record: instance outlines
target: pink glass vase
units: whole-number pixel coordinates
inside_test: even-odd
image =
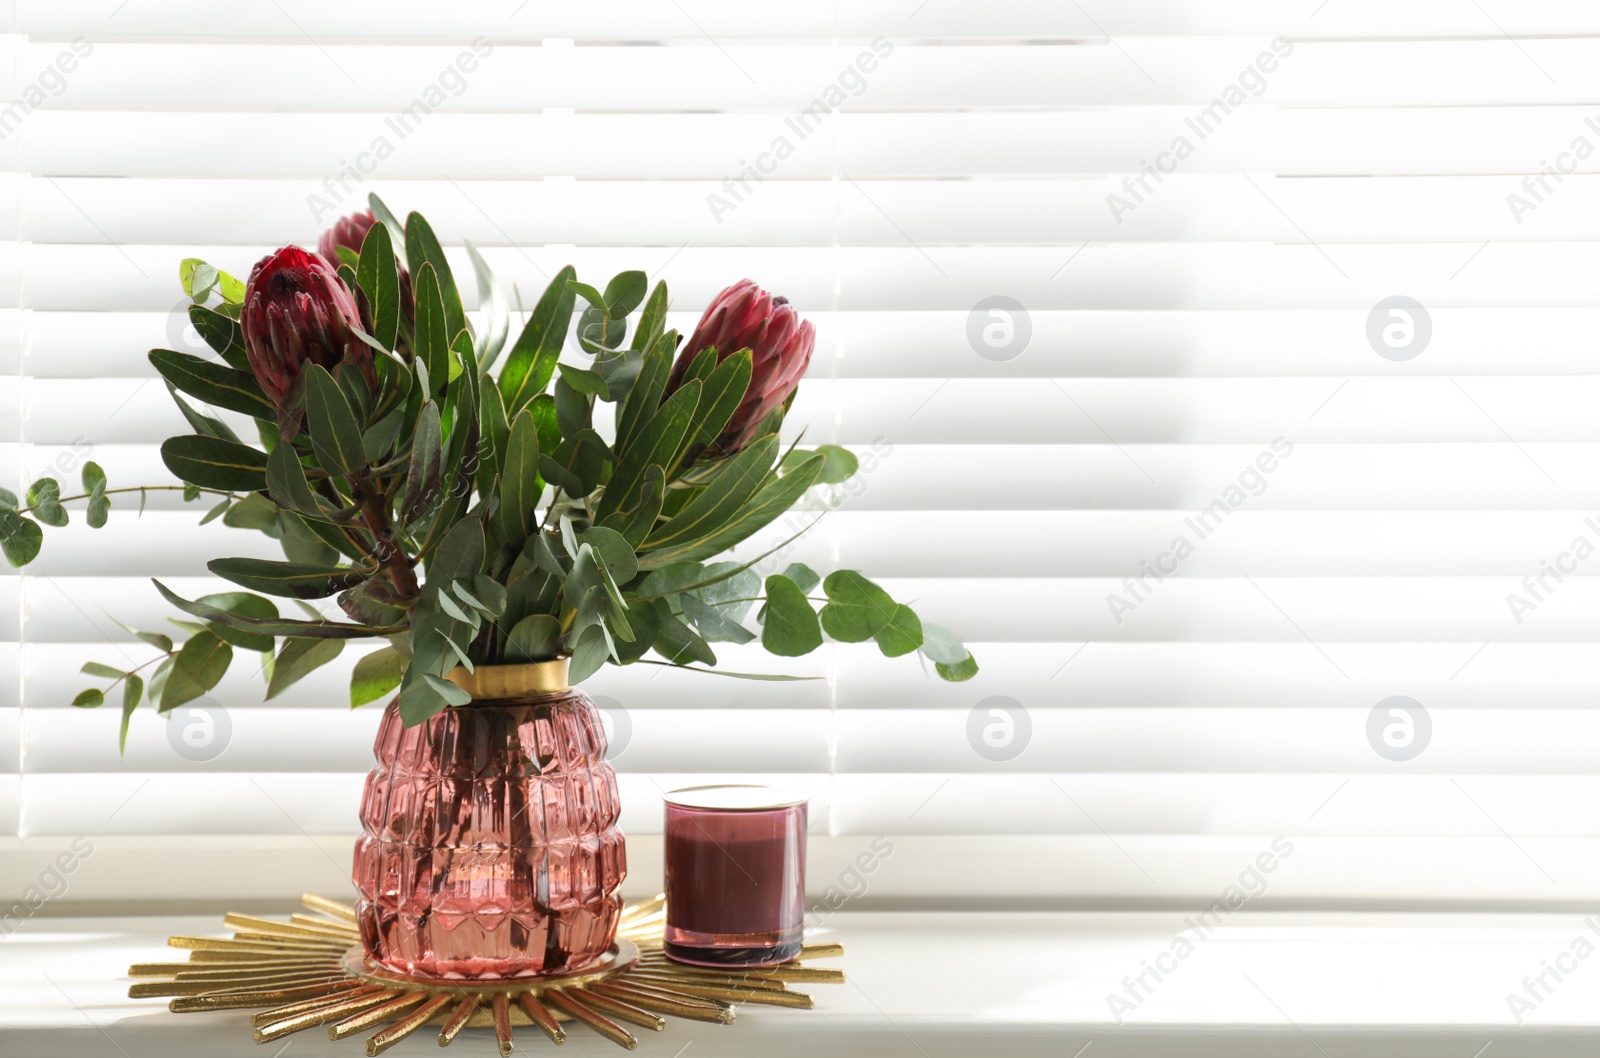
[[[608,950],[617,927],[626,862],[614,769],[604,760],[606,738],[595,705],[585,694],[570,690],[482,700],[443,711],[424,723],[406,729],[394,702],[385,711],[375,749],[377,764],[367,778],[361,808],[363,832],[356,846],[353,872],[361,937],[370,956],[395,972],[452,979],[496,979],[566,972],[592,962]]]

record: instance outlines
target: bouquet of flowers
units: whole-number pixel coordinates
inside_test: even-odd
[[[100,466],[84,465],[81,496],[65,497],[55,478],[33,482],[24,501],[0,489],[0,544],[13,567],[34,559],[46,527],[68,524],[67,500],[85,500],[88,524],[104,526],[112,496],[181,488],[186,499],[216,498],[204,518],[276,538],[285,559],[216,558],[208,569],[242,589],[187,600],[156,581],[156,588],[188,618],[173,621],[180,633],[135,632],[159,653],[129,672],[91,661],[82,671],[113,683],[81,692],[73,704],[98,707],[120,683],[124,742],[130,715],[144,701],[165,712],[207,693],[224,676],[237,650],[262,652],[268,699],[338,655],[349,638],[387,640],[354,666],[350,701],[357,706],[395,691],[407,725],[470,699],[447,675],[457,668],[569,658],[573,684],[609,664],[649,663],[708,669],[718,664],[712,643],[757,641],[777,656],[805,656],[825,641],[872,642],[888,657],[919,652],[944,680],[970,679],[978,665],[961,643],[854,570],[819,574],[798,563],[762,578],[754,567],[780,548],[747,558],[722,557],[797,504],[814,484],[844,482],[858,467],[845,448],[780,443],[779,432],[813,350],[814,329],[785,301],[744,280],[717,296],[686,345],[666,324],[668,290],[639,271],[623,271],[598,290],[565,267],[549,284],[512,342],[507,297],[479,252],[468,243],[482,313],[470,320],[439,241],[425,219],[413,211],[403,223],[373,195],[370,211],[342,220],[322,236],[317,253],[290,245],[257,262],[245,283],[195,258],[180,267],[192,322],[216,355],[213,359],[158,348],[148,354],[193,432],[169,438],[160,449],[165,465],[183,484],[110,488]],[[250,418],[256,436],[247,440],[215,408]],[[307,602],[332,598],[342,613],[331,617]],[[579,357],[562,358],[574,320]]]

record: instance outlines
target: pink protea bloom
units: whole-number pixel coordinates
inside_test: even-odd
[[[704,312],[689,342],[683,347],[669,377],[668,395],[680,386],[693,360],[707,348],[715,348],[718,361],[747,348],[753,356],[751,381],[743,399],[710,451],[718,456],[739,452],[753,441],[762,422],[773,411],[783,406],[800,382],[809,364],[815,341],[814,325],[802,319],[784,297],[774,297],[747,278],[721,291]]]

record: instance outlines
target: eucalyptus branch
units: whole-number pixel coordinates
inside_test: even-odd
[[[198,493],[232,497],[236,496],[235,492],[194,486],[170,485],[154,485],[150,486],[135,486],[104,490],[101,495],[105,496],[137,492],[144,493],[150,491],[187,491],[192,490]],[[77,495],[58,498],[56,502],[62,504],[78,500],[92,499],[93,493],[82,493]],[[41,505],[36,504],[14,511],[17,515],[36,512]]]

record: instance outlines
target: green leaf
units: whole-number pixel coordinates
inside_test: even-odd
[[[631,347],[634,351],[643,352],[650,349],[662,333],[668,306],[667,288],[664,281],[658,281],[645,304],[632,339]]]
[[[414,211],[406,217],[405,236],[407,257],[414,276],[431,266],[436,276],[442,302],[447,346],[457,333],[468,327],[458,289],[442,247],[428,223],[421,214]],[[443,372],[435,375],[435,379],[444,379]]]
[[[580,368],[570,364],[557,364],[563,380],[574,389],[581,393],[597,396],[601,399],[609,401],[611,397],[604,377],[598,371]]]
[[[218,291],[225,301],[233,305],[242,305],[247,288],[246,283],[226,272],[219,270],[218,275]]]
[[[709,535],[730,521],[752,498],[764,483],[777,455],[779,442],[776,435],[767,435],[722,464],[697,496],[646,540],[645,549],[654,549],[687,543]]]
[[[132,634],[142,641],[164,652],[171,653],[173,646],[173,641],[169,636],[159,633],[140,632],[136,631]]]
[[[238,370],[249,370],[249,364],[241,327],[237,320],[211,309],[196,305],[189,307],[189,317],[196,330],[211,348],[218,353],[227,364]]]
[[[274,662],[265,698],[270,700],[312,671],[337,657],[344,647],[344,641],[339,639],[320,639],[290,638],[285,641]]]
[[[276,421],[276,410],[263,394],[252,374],[186,353],[163,349],[152,349],[147,358],[161,375],[177,389],[211,405],[269,421]]]
[[[188,403],[170,383],[165,384],[171,398],[193,430],[198,434],[234,442],[240,442],[238,434],[222,420],[204,414]],[[263,420],[257,420],[258,426],[267,425]]]
[[[180,263],[180,281],[185,294],[197,302],[205,300],[212,288],[217,283],[219,273],[215,267],[198,258],[185,258]]]
[[[404,494],[400,507],[399,521],[402,528],[408,526],[430,510],[436,508],[441,499],[442,477],[442,435],[439,411],[435,401],[429,400],[423,404],[413,436]]]
[[[889,622],[873,636],[884,656],[897,657],[914,652],[922,645],[924,637],[922,625],[917,615],[909,607],[898,603]]]
[[[511,630],[507,637],[505,659],[506,663],[527,663],[552,659],[560,654],[560,622],[553,616],[546,614],[535,614],[520,620]]]
[[[222,519],[230,527],[263,531],[271,535],[277,531],[279,508],[276,504],[257,493],[249,493],[231,507]],[[272,463],[269,455],[268,480],[270,489],[272,477]]]
[[[83,491],[89,493],[86,520],[91,528],[102,528],[107,522],[110,503],[105,494],[107,481],[104,471],[97,463],[90,461],[84,464],[81,474]]]
[[[584,531],[579,538],[582,542],[590,545],[599,555],[606,567],[619,583],[631,581],[638,571],[638,561],[633,549],[622,534],[616,530],[600,526],[594,526]]]
[[[382,224],[388,231],[392,247],[398,255],[406,254],[406,235],[404,225],[382,199],[373,191],[368,196],[368,204],[376,221]],[[403,258],[399,264],[408,265],[409,261]]]
[[[639,491],[639,503],[635,507],[615,513],[605,520],[605,526],[619,532],[631,547],[638,548],[653,528],[661,512],[666,493],[664,474],[660,466],[652,464],[646,468],[643,483]]]
[[[823,639],[818,617],[802,589],[791,579],[782,575],[771,575],[765,581],[767,600],[766,615],[763,627],[762,644],[767,651],[779,656],[794,657],[808,654],[822,645]]]
[[[601,501],[596,515],[602,520],[619,510],[637,506],[638,494],[648,467],[653,464],[662,467],[669,481],[676,469],[700,398],[700,384],[690,381],[673,394],[640,430],[627,449],[618,453],[618,461]]]
[[[821,576],[808,566],[801,563],[792,563],[783,570],[782,574],[795,582],[804,593],[808,594],[821,583]]]
[[[35,507],[34,516],[41,523],[55,527],[67,526],[69,519],[67,512],[60,502],[60,484],[55,478],[45,477],[32,484],[27,491],[27,500],[29,505]]]
[[[509,439],[509,423],[498,387],[492,384],[486,384],[481,387],[479,420],[481,435],[476,472],[476,485],[481,495],[491,495],[502,476]]]
[[[124,681],[122,710],[119,735],[119,753],[125,753],[127,736],[130,720],[142,698],[144,687],[144,681],[140,676],[131,674]]]
[[[576,685],[586,679],[603,666],[610,656],[610,644],[602,627],[594,626],[586,630],[575,646],[569,665],[568,677],[569,683]]]
[[[195,634],[184,644],[164,685],[161,701],[161,712],[168,712],[180,705],[200,697],[215,687],[227,670],[232,660],[232,647],[208,630]]]
[[[442,585],[458,579],[470,581],[481,573],[485,554],[485,543],[482,524],[474,518],[469,517],[455,523],[445,535],[426,569],[428,583]]]
[[[11,567],[23,567],[37,556],[42,544],[43,533],[38,523],[8,508],[0,508],[0,547]]]
[[[576,275],[574,268],[570,265],[563,268],[550,282],[509,353],[498,382],[508,416],[513,416],[545,390],[555,369],[570,324],[574,306],[574,295],[567,285]]]
[[[175,594],[158,580],[152,580],[164,599],[181,610],[215,624],[263,636],[315,638],[357,638],[393,635],[405,631],[405,626],[368,626],[325,621],[257,618],[242,615],[205,602],[187,600]],[[171,650],[171,639],[153,633],[135,633],[141,639],[165,650]]]
[[[225,558],[208,561],[207,567],[210,571],[245,588],[274,596],[307,599],[324,598],[360,583],[370,572],[313,566],[307,564],[246,558]]]
[[[324,514],[324,505],[310,487],[302,464],[292,445],[279,444],[268,457],[265,479],[268,493],[279,504],[290,509],[313,515]]]
[[[392,646],[385,646],[364,656],[355,664],[352,674],[350,689],[350,700],[352,708],[374,701],[398,687],[408,664],[408,659],[399,654]]]
[[[198,524],[203,526],[227,513],[234,501],[226,497],[211,508],[201,520]]]
[[[604,296],[608,316],[614,320],[620,320],[634,311],[644,299],[649,288],[646,273],[638,270],[620,272],[608,283]]]
[[[686,665],[694,660],[713,667],[716,663],[716,656],[706,641],[675,616],[663,605],[657,608],[660,625],[654,644],[654,650],[674,665]]]
[[[464,245],[473,266],[479,293],[480,306],[483,310],[487,324],[475,347],[481,370],[486,372],[500,353],[509,334],[509,308],[503,292],[489,265],[471,241],[464,239]]]
[[[825,460],[823,468],[817,479],[817,484],[840,484],[854,476],[858,469],[858,460],[848,449],[835,445],[823,445],[814,450],[795,449],[789,452],[783,461],[783,468],[786,472],[800,465],[813,454],[821,454]]]
[[[694,541],[650,551],[641,561],[642,568],[655,568],[679,561],[703,559],[719,554],[748,538],[788,510],[812,483],[822,464],[822,457],[815,456],[799,469],[781,478],[770,481],[730,520],[710,535]]]
[[[520,550],[524,541],[536,531],[538,523],[538,505],[542,492],[538,427],[531,412],[525,409],[512,420],[506,446],[504,466],[499,484],[499,506],[497,514],[502,533],[508,542]]]
[[[941,626],[926,623],[923,627],[923,641],[920,645],[921,652],[932,661],[949,665],[958,664],[970,656],[969,652],[957,637]]]
[[[413,277],[416,316],[414,329],[413,350],[416,360],[426,367],[429,383],[432,393],[441,392],[449,376],[449,349],[450,339],[439,280],[432,267],[424,265]],[[424,398],[432,394],[423,393]]]
[[[198,487],[229,491],[259,491],[266,487],[267,454],[261,450],[236,442],[198,435],[180,435],[166,439],[160,448],[163,462],[172,473],[183,481]]]
[[[639,372],[626,398],[618,404],[615,416],[616,450],[621,451],[630,446],[639,429],[655,412],[661,403],[670,377],[675,349],[676,332],[667,332],[656,341],[642,359]]]
[[[829,600],[820,613],[822,626],[832,638],[845,642],[862,642],[872,638],[892,621],[896,614],[897,604],[885,591],[855,571],[842,570],[829,574],[822,585]]]
[[[83,708],[93,708],[98,707],[104,703],[104,693],[98,689],[91,688],[80,692],[72,701],[72,706]]]
[[[254,621],[273,621],[279,617],[279,610],[270,600],[247,592],[229,592],[212,594],[200,597],[197,603]],[[240,629],[212,621],[208,626],[213,633],[230,644],[258,652],[270,651],[275,647],[274,635]]]
[[[472,701],[470,693],[451,682],[435,675],[425,673],[422,677],[423,681],[448,705],[455,706],[463,706],[468,704]]]
[[[686,594],[680,597],[684,614],[708,642],[732,642],[742,644],[750,642],[756,638],[755,634],[741,624],[728,608],[714,606],[691,594]]]
[[[310,364],[305,368],[307,420],[313,447],[322,468],[331,473],[350,473],[363,467],[367,462],[359,423],[344,393],[328,371],[318,364]]]
[[[372,314],[373,337],[388,350],[395,347],[401,313],[401,287],[391,239],[387,227],[381,223],[372,225],[363,240],[357,270],[358,285],[367,298]]]
[[[975,676],[979,670],[975,659],[969,653],[963,661],[953,664],[948,664],[941,662],[935,663],[935,669],[940,678],[950,682],[963,682]]]
[[[125,671],[97,662],[91,661],[83,664],[80,669],[81,673],[109,679],[121,679],[126,675]]]
[[[752,373],[752,353],[748,350],[741,350],[721,361],[707,376],[692,443],[694,448],[711,445],[723,431],[743,400],[749,387]]]

